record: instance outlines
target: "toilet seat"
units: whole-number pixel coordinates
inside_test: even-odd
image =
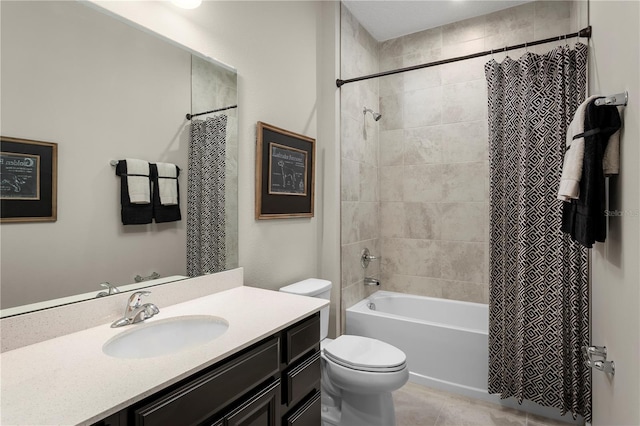
[[[399,349],[391,345],[376,339],[359,336],[343,335],[324,346],[323,353],[327,359],[337,364],[350,369],[369,372],[396,372],[406,368],[406,355]]]

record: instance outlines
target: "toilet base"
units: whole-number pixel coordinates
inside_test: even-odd
[[[392,395],[390,392],[377,394],[370,394],[366,395],[347,392],[343,392],[340,410],[338,407],[327,405],[322,405],[322,426],[396,426],[395,413]]]

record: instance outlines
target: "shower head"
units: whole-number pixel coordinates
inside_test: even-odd
[[[375,121],[379,121],[381,119],[382,115],[379,113],[377,113],[370,109],[365,107],[363,110],[363,114],[366,115],[367,112],[370,112],[372,115]]]

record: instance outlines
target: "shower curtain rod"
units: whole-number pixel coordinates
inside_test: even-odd
[[[524,43],[512,46],[505,46],[504,48],[494,49],[458,57],[451,58],[413,66],[358,77],[344,80],[337,79],[336,84],[338,88],[345,84],[364,80],[386,76],[409,71],[416,70],[439,65],[480,57],[495,53],[504,52],[511,50],[552,42],[575,37],[590,38],[592,33],[591,25],[577,32],[536,41]]]
[[[237,105],[233,105],[229,106],[204,112],[199,113],[195,114],[186,114],[186,120],[190,120],[194,117],[211,113],[223,111],[225,110],[237,108]]]

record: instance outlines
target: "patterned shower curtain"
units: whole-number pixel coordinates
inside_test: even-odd
[[[573,51],[569,46],[558,47],[544,55],[527,53],[518,60],[506,59],[501,63],[492,60],[485,65],[489,100],[490,188],[490,271],[489,392],[531,401],[590,419],[591,415],[591,372],[583,362],[581,347],[589,344],[589,304],[588,251],[561,232],[562,202],[556,199],[562,169],[566,130],[578,105],[585,100],[587,46],[578,43]]]
[[[226,133],[227,115],[220,115],[204,120],[194,120],[191,125],[191,137],[189,149],[188,161],[187,244],[187,276],[192,277],[224,270],[226,263],[225,228],[225,163]]]

